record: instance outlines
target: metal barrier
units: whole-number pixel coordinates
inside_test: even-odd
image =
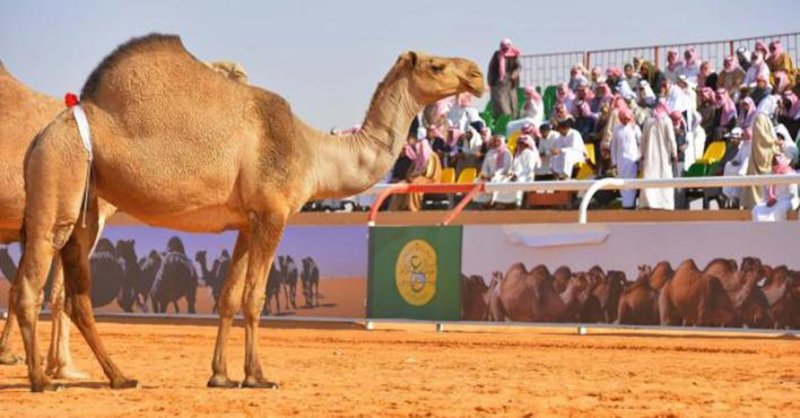
[[[568,81],[571,67],[578,63],[582,63],[588,68],[599,66],[604,69],[612,65],[621,68],[627,63],[632,63],[634,56],[651,62],[659,68],[666,66],[666,50],[673,48],[678,49],[682,55],[686,48],[694,46],[700,61],[711,61],[717,71],[721,68],[724,57],[731,55],[740,47],[745,47],[752,52],[757,41],[763,41],[767,44],[773,40],[780,39],[785,51],[791,55],[796,64],[800,55],[800,32],[796,32],[727,40],[670,44],[638,47],[536,54],[521,55],[522,72],[521,79],[523,85],[535,85],[544,87]]]

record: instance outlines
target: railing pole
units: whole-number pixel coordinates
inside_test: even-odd
[[[367,223],[369,227],[375,226],[375,220],[377,216],[379,209],[385,200],[391,195],[398,192],[408,189],[409,185],[398,185],[391,187],[384,190],[378,195],[370,210]]]
[[[606,186],[612,186],[620,187],[625,184],[625,180],[617,178],[604,178],[593,183],[585,193],[581,201],[579,209],[579,224],[587,224],[587,214],[588,206],[594,194],[599,190]]]
[[[464,196],[456,207],[452,209],[448,215],[442,223],[443,226],[450,224],[463,210],[466,206],[476,195],[484,190],[484,183],[476,183],[474,187]]]

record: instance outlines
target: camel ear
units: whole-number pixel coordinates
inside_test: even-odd
[[[399,56],[398,61],[403,61],[409,63],[411,69],[412,68],[416,67],[418,61],[418,57],[416,52],[412,51],[407,51],[405,52]]]

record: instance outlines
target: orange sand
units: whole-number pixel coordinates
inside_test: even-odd
[[[281,384],[280,391],[206,389],[215,332],[214,326],[101,323],[99,329],[112,356],[127,374],[140,380],[142,389],[111,391],[85,344],[73,333],[76,363],[92,375],[87,382],[67,382],[68,389],[59,393],[29,394],[24,366],[0,367],[0,411],[14,412],[13,416],[147,417],[240,416],[614,416],[796,416],[800,411],[800,344],[796,339],[728,334],[605,332],[591,330],[587,337],[556,329],[450,326],[446,333],[435,333],[431,325],[383,325],[371,332],[359,329],[280,329],[268,322],[260,335],[260,352],[266,374]],[[232,332],[229,369],[233,378],[242,379],[243,333],[239,327]],[[15,332],[14,349],[22,349]]]

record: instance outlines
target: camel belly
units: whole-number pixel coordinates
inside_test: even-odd
[[[246,216],[242,214],[232,210],[225,206],[214,206],[198,208],[185,212],[161,215],[138,216],[134,214],[133,216],[145,223],[151,226],[173,229],[188,232],[193,232],[218,233],[227,230],[235,230],[240,229],[247,224]]]

